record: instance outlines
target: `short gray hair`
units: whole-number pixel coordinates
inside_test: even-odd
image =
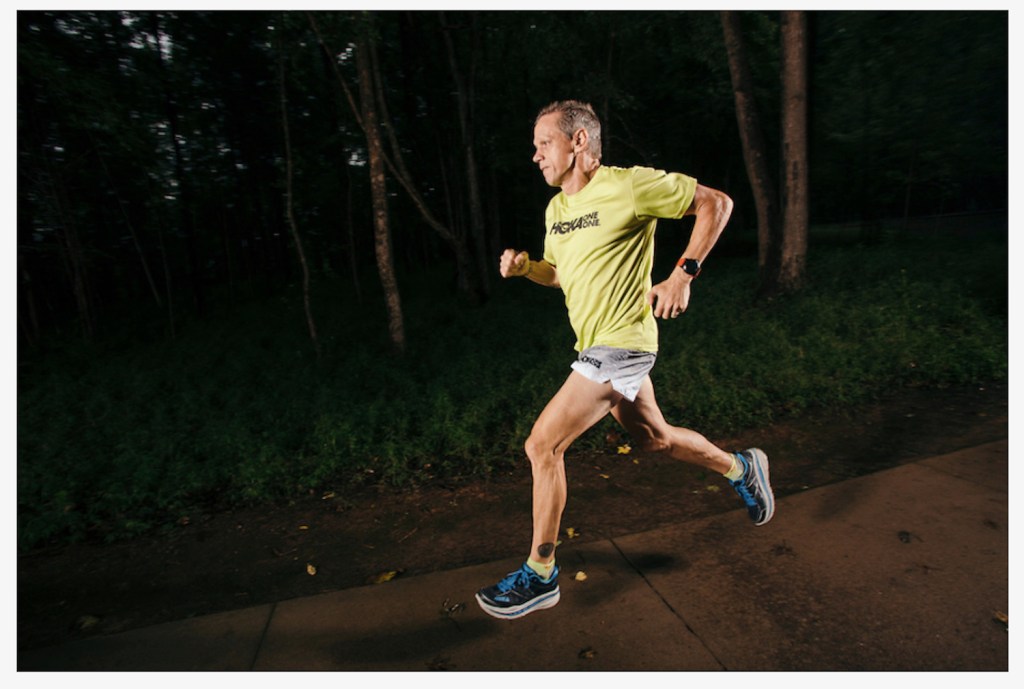
[[[580,129],[586,129],[588,136],[588,152],[599,161],[601,157],[601,124],[592,106],[588,103],[576,100],[562,100],[551,103],[540,110],[536,118],[535,123],[543,116],[553,113],[560,113],[558,127],[568,138],[572,139],[574,133]]]

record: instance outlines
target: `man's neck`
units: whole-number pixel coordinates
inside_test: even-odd
[[[600,162],[587,159],[583,160],[578,160],[577,164],[568,180],[561,185],[562,192],[570,196],[575,194],[582,190],[591,180],[597,172],[600,167]]]

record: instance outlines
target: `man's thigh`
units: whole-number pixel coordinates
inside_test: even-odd
[[[639,391],[634,401],[622,398],[614,406],[611,412],[616,420],[639,442],[652,441],[666,424],[664,417],[657,403],[651,378],[647,376],[642,383]]]
[[[613,389],[610,383],[596,383],[573,370],[559,391],[551,399],[535,422],[531,436],[531,442],[540,444],[556,453],[563,452],[575,439],[602,419],[624,397]]]

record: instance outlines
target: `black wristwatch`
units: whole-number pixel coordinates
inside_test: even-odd
[[[677,265],[686,273],[694,278],[698,276],[701,270],[700,261],[690,258],[685,258],[680,260]]]

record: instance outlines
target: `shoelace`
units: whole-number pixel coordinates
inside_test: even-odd
[[[757,502],[751,493],[744,480],[742,478],[730,482],[744,501],[746,505],[753,507],[757,506]]]
[[[525,566],[511,573],[499,582],[498,587],[503,592],[509,591],[521,586],[525,588],[528,585],[531,574],[525,570]]]
[[[750,491],[746,481],[746,479],[751,469],[750,463],[742,455],[738,455],[744,467],[744,474],[738,479],[729,481],[746,504],[751,507],[757,507],[758,505],[756,500]]]

